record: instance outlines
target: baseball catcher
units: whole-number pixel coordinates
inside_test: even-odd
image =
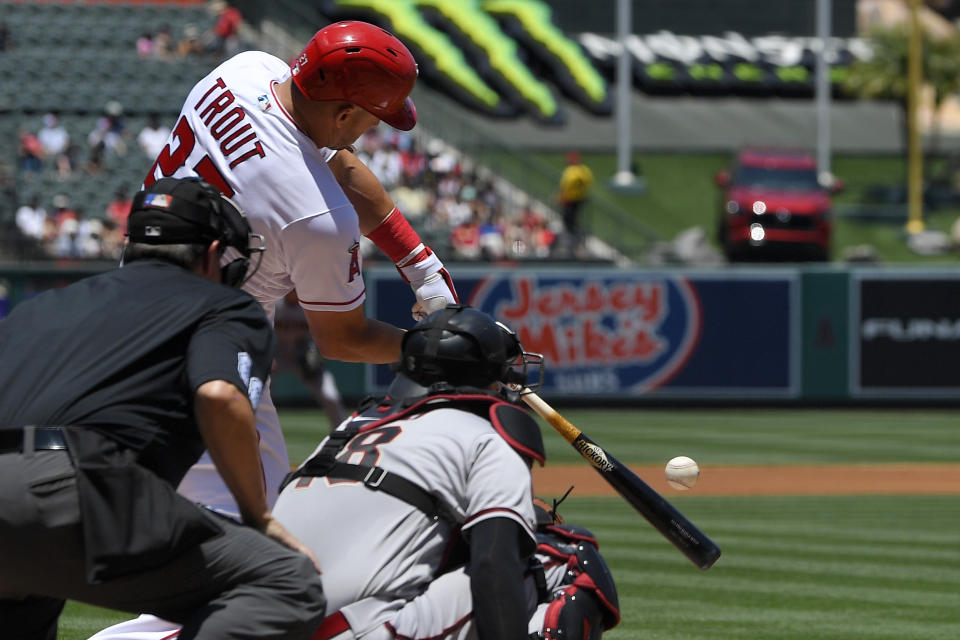
[[[404,337],[397,375],[385,398],[370,400],[318,447],[314,454],[287,479],[273,514],[319,556],[330,614],[313,639],[472,638],[505,640],[527,638],[595,638],[619,621],[615,586],[589,530],[556,522],[543,510],[539,517],[533,505],[530,467],[546,460],[539,427],[503,383],[527,384],[531,373],[542,373],[542,357],[523,351],[514,333],[483,312],[454,304],[421,320]]]

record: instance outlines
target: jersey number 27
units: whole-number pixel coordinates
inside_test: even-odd
[[[170,143],[163,148],[144,180],[144,188],[149,188],[156,180],[155,174],[158,167],[164,177],[172,176],[179,168],[185,165],[196,144],[196,137],[185,116],[181,116],[171,135],[179,141],[179,145],[173,150]],[[192,167],[193,171],[205,181],[215,187],[226,197],[234,196],[234,190],[214,164],[209,155],[204,155],[200,161]]]

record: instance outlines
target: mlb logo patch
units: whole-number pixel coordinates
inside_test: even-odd
[[[144,206],[150,206],[158,208],[168,209],[171,204],[171,199],[169,195],[165,194],[147,194],[144,199]]]

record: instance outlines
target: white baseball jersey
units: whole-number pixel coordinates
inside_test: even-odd
[[[425,591],[436,576],[452,534],[449,525],[431,519],[419,509],[394,496],[368,489],[360,483],[320,477],[303,477],[284,488],[273,513],[296,537],[313,550],[320,561],[329,614],[341,609],[357,635],[391,621],[403,604]],[[530,469],[484,418],[454,408],[440,408],[361,432],[345,446],[337,460],[354,464],[375,465],[434,492],[455,514],[464,531],[489,518],[514,519],[532,538],[535,525]],[[345,606],[364,601],[362,611]]]
[[[336,152],[316,146],[286,112],[274,93],[274,85],[289,75],[288,64],[265,52],[244,52],[226,61],[195,85],[187,97],[167,143],[150,172],[146,183],[161,177],[198,175],[221,190],[246,212],[253,232],[264,235],[266,247],[259,269],[243,287],[260,302],[272,320],[275,301],[295,287],[303,308],[321,311],[348,311],[362,304],[365,297],[357,215],[326,163]],[[290,466],[286,448],[270,395],[265,393],[256,414],[268,504],[275,502],[278,486]],[[236,518],[237,506],[206,453],[181,482],[181,494]],[[225,260],[236,255],[231,248]]]

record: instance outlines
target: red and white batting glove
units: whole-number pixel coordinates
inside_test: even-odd
[[[398,209],[394,208],[381,224],[366,236],[393,261],[401,276],[411,287],[417,300],[412,309],[413,320],[418,321],[435,311],[442,309],[448,304],[460,303],[452,279],[440,260],[429,247],[425,246],[416,232]]]

